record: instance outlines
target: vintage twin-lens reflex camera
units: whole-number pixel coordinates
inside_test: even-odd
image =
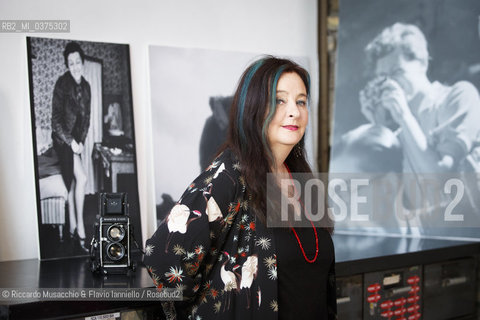
[[[129,207],[126,193],[100,193],[99,198],[99,220],[95,225],[95,231],[91,243],[90,253],[91,255],[91,268],[92,272],[100,272],[104,274],[126,274],[130,270],[134,271],[135,267],[131,257],[131,238],[132,234],[128,212]]]

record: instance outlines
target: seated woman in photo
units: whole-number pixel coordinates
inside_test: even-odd
[[[85,228],[83,220],[83,211],[87,178],[86,171],[82,163],[81,155],[83,151],[86,137],[90,126],[91,96],[90,86],[83,76],[85,55],[81,47],[75,42],[68,42],[63,53],[65,64],[68,69],[56,82],[52,100],[52,134],[53,146],[60,160],[60,165],[65,185],[69,191],[69,208],[70,236],[77,240],[80,250],[87,254],[88,250],[85,245]]]

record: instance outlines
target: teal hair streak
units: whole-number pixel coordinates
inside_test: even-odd
[[[263,143],[266,148],[266,150],[271,150],[268,147],[267,135],[268,127],[276,111],[276,90],[278,81],[280,77],[285,69],[285,66],[280,66],[276,73],[272,82],[271,90],[270,105],[269,111],[264,123],[262,130],[262,137]],[[273,156],[274,155],[270,154],[269,155],[272,159],[273,161]]]
[[[245,79],[243,83],[240,95],[239,108],[239,112],[237,120],[239,130],[241,139],[243,143],[247,143],[246,137],[243,126],[243,116],[245,107],[245,103],[246,97],[250,83],[252,78],[255,73],[264,62],[264,59],[260,59],[262,60],[257,61],[250,69],[246,75]]]
[[[306,76],[307,76],[306,82],[307,80],[307,88],[306,86],[308,98],[310,98],[310,76],[307,72]]]

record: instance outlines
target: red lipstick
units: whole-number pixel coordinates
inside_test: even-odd
[[[292,125],[288,125],[284,126],[281,126],[284,128],[291,131],[296,131],[298,130],[298,126]]]

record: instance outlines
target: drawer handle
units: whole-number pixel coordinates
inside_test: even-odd
[[[463,276],[464,277],[459,277],[446,279],[444,280],[444,284],[446,287],[455,285],[462,284],[467,282],[467,277]]]
[[[411,290],[411,286],[408,286],[404,287],[392,289],[392,294],[398,294],[407,292]]]
[[[351,300],[351,299],[348,295],[347,297],[343,297],[337,298],[337,304],[341,304],[350,302]]]

